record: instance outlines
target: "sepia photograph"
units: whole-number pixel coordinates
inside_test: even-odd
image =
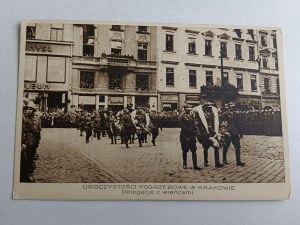
[[[215,199],[248,199],[247,194],[252,199],[286,199],[289,195],[289,173],[283,61],[281,29],[277,28],[233,26],[96,22],[44,21],[23,21],[20,33],[20,58],[15,153],[14,198],[74,198],[84,191],[98,191],[92,199],[169,199],[184,200],[213,199],[204,195],[202,191],[220,191]],[[57,189],[66,185],[74,186],[74,195],[57,194]],[[231,191],[228,197],[224,191]],[[259,192],[260,187],[266,194]],[[106,198],[107,190],[111,194]],[[112,197],[116,191],[117,197]]]

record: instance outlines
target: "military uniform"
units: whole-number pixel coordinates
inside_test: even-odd
[[[150,120],[150,124],[149,126],[151,130],[152,139],[153,140],[151,141],[154,147],[156,144],[156,139],[159,134],[159,128],[162,129],[160,117],[155,111],[154,111],[149,114]]]
[[[192,160],[194,169],[199,170],[200,170],[197,163],[197,158],[196,149],[197,151],[196,142],[196,129],[192,121],[192,119],[191,115],[187,112],[183,112],[178,118],[181,129],[180,135],[180,139],[182,152],[183,168],[186,169],[187,167],[187,155],[188,151],[192,151]]]
[[[242,138],[243,137],[242,128],[237,115],[235,115],[235,113],[228,111],[224,116],[224,120],[226,120],[228,124],[228,131],[229,135],[225,136],[225,139],[223,149],[223,162],[224,164],[228,164],[227,159],[227,155],[228,149],[231,143],[232,143],[235,149],[236,163],[237,166],[243,166],[246,164],[241,162],[240,155],[240,150],[241,146],[240,143],[240,138]]]
[[[86,143],[89,143],[90,139],[90,138],[92,135],[92,128],[93,130],[92,125],[92,123],[91,118],[87,117],[89,118],[86,118],[86,123],[85,121],[84,129],[86,133]]]
[[[101,132],[101,122],[99,117],[97,116],[96,116],[93,121],[92,126],[95,133],[97,137],[97,140],[100,140],[101,136],[100,138],[101,134],[100,136]]]
[[[197,138],[202,145],[204,150],[204,165],[208,167],[208,150],[210,147],[214,147],[214,151],[215,167],[219,168],[223,166],[224,165],[220,163],[219,156],[219,143],[217,139],[217,135],[219,130],[219,120],[217,110],[214,106],[207,104],[203,106],[202,105],[195,107],[193,111],[193,116],[195,124],[197,131]]]
[[[20,181],[23,182],[33,182],[34,180],[33,176],[32,176],[34,169],[34,159],[39,142],[40,137],[38,137],[37,132],[41,131],[36,129],[41,129],[40,122],[34,115],[35,107],[33,103],[29,103],[29,105],[24,108],[25,110],[23,115],[22,132],[22,147],[21,156],[20,177]],[[26,110],[30,107],[32,111],[28,114]]]

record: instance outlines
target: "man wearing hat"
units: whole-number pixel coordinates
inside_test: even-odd
[[[86,121],[85,122],[84,129],[86,133],[86,143],[89,143],[90,139],[90,138],[92,135],[92,129],[93,131],[92,123],[91,114],[89,113],[87,113]]]
[[[34,168],[34,159],[39,142],[38,135],[37,137],[36,131],[37,133],[36,126],[35,116],[34,114],[36,110],[36,105],[32,102],[27,103],[29,104],[24,104],[23,107],[23,112],[22,135],[22,141],[21,162],[20,181],[23,182],[34,182],[33,174]]]
[[[219,150],[220,146],[218,138],[219,136],[219,118],[217,109],[212,101],[208,100],[205,104],[194,107],[192,113],[196,129],[197,129],[197,138],[202,145],[204,150],[204,165],[208,167],[208,151],[211,146],[214,150],[215,168],[220,168],[224,165],[220,163],[219,156]]]
[[[187,154],[190,150],[192,152],[192,156],[193,168],[196,170],[201,170],[197,163],[197,158],[196,149],[197,151],[196,142],[196,129],[192,120],[190,113],[192,109],[191,106],[188,105],[184,107],[182,112],[178,119],[181,128],[180,137],[181,147],[182,151],[183,169],[187,169]]]
[[[237,166],[241,166],[241,167],[245,166],[245,163],[241,162],[240,155],[240,140],[243,136],[241,125],[237,117],[234,112],[235,110],[235,106],[233,103],[229,103],[227,111],[228,110],[224,115],[224,120],[227,121],[228,125],[228,130],[229,136],[225,136],[225,138],[223,150],[223,163],[227,165],[228,164],[227,159],[227,155],[228,149],[231,143],[232,143],[235,149],[236,163]]]

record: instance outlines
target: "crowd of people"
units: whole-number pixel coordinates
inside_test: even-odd
[[[36,152],[40,142],[42,128],[78,128],[80,137],[85,135],[85,141],[88,145],[93,136],[95,140],[101,140],[101,138],[106,136],[110,138],[112,144],[116,144],[118,140],[128,148],[128,143],[132,143],[136,138],[140,147],[142,147],[142,143],[148,143],[147,137],[151,134],[151,141],[154,147],[156,144],[156,139],[163,127],[181,127],[180,138],[182,152],[183,168],[187,169],[187,154],[190,150],[192,154],[193,169],[200,170],[197,160],[196,149],[196,142],[199,141],[203,145],[204,162],[204,166],[208,166],[208,150],[211,146],[214,150],[215,167],[219,168],[228,163],[227,158],[227,152],[231,143],[235,147],[236,166],[243,166],[246,164],[241,161],[240,150],[240,139],[245,135],[265,135],[280,136],[282,135],[280,110],[257,110],[239,111],[232,102],[227,104],[221,109],[218,109],[213,101],[208,101],[195,107],[187,105],[180,109],[172,111],[164,111],[158,112],[151,110],[148,104],[143,107],[139,107],[134,109],[132,104],[128,104],[125,108],[117,112],[105,108],[98,111],[89,112],[78,108],[73,108],[67,112],[65,112],[57,108],[44,112],[40,112],[34,103],[24,98],[22,122],[22,140],[21,163],[21,182],[35,182],[32,175],[35,168]],[[223,149],[222,156],[222,165],[219,154],[221,148]]]

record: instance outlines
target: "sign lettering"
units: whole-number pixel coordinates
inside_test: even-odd
[[[26,51],[37,52],[52,52],[52,49],[50,45],[36,44],[27,43],[26,46]]]
[[[44,89],[42,90],[50,89],[50,84],[40,83],[24,83],[24,89],[35,89],[40,90]]]

